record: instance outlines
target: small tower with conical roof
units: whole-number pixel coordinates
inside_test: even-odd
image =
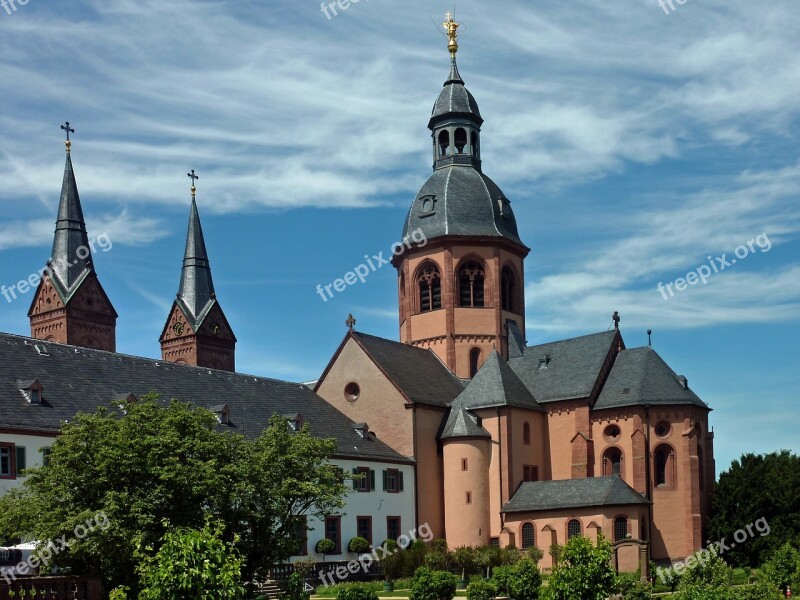
[[[178,363],[235,372],[235,350],[236,338],[216,298],[208,257],[196,202],[196,190],[195,181],[199,178],[193,170],[188,174],[192,181],[191,193],[192,197],[186,244],[179,290],[160,338],[163,360]]]
[[[398,273],[401,342],[432,350],[459,377],[471,377],[494,348],[507,358],[509,327],[516,331],[525,331],[523,261],[530,251],[519,238],[516,220],[509,200],[496,184],[482,172],[480,130],[484,122],[475,99],[465,86],[456,62],[458,24],[448,12],[444,26],[448,34],[451,59],[450,72],[435,104],[428,126],[433,135],[433,173],[416,196],[404,224],[403,239],[426,239],[426,244],[408,244],[412,248],[392,258]]]
[[[51,257],[42,273],[38,287],[28,313],[32,338],[114,352],[116,348],[115,333],[117,314],[99,281],[93,263],[91,246],[88,237],[72,163],[70,133],[75,133],[68,121],[62,128],[66,133],[66,161]]]

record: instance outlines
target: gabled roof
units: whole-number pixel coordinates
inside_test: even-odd
[[[420,349],[409,345],[354,331],[349,334],[364,350],[410,402],[443,407],[449,406],[456,397],[464,390],[462,381],[452,374],[439,359],[433,351]]]
[[[599,379],[602,368],[614,345],[622,342],[617,331],[613,330],[524,348],[524,356],[511,359],[509,365],[540,404],[560,400],[582,398],[588,398]]]
[[[651,347],[624,350],[619,353],[594,407],[595,410],[635,405],[670,405],[685,404],[698,406],[704,408],[709,408],[686,384],[686,387],[676,374]]]
[[[543,411],[541,407],[530,392],[497,351],[493,351],[487,358],[477,373],[456,400],[459,405],[472,409],[505,406],[511,406]]]
[[[266,428],[272,415],[301,414],[316,437],[337,439],[337,456],[397,462],[410,462],[378,439],[364,439],[358,435],[349,419],[302,384],[203,368],[48,342],[7,334],[0,334],[0,428],[57,433],[63,421],[72,420],[78,412],[93,412],[100,407],[111,408],[113,399],[121,389],[140,398],[150,392],[158,392],[165,401],[172,398],[214,410],[225,404],[229,408],[230,425],[219,428],[256,437]],[[18,390],[16,381],[38,379],[45,391],[48,405],[30,405]],[[40,354],[36,349],[37,345],[45,350]]]
[[[521,484],[511,499],[503,508],[503,512],[527,512],[601,506],[611,506],[637,504],[649,504],[648,500],[622,480],[619,476],[550,481],[527,482]]]
[[[451,410],[441,435],[442,440],[458,438],[491,438],[490,434],[480,423],[480,419],[461,404],[456,401]]]

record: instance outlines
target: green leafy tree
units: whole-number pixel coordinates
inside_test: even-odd
[[[538,600],[542,582],[542,577],[537,565],[529,559],[524,558],[509,568],[508,591],[511,600]]]
[[[519,562],[522,557],[521,551],[515,545],[508,545],[498,551],[498,564],[505,566],[511,566]]]
[[[490,578],[492,573],[492,569],[500,564],[500,549],[489,546],[478,548],[476,559],[478,564],[485,570],[486,578]]]
[[[392,539],[387,539],[382,546],[387,552],[380,560],[380,570],[386,581],[392,582],[402,577],[404,569],[405,557],[405,551],[401,550],[396,541]]]
[[[605,600],[613,593],[616,581],[616,575],[610,564],[612,553],[611,544],[600,534],[596,547],[587,537],[578,536],[571,538],[563,548],[558,566],[554,570],[549,580],[549,597],[553,600]]]
[[[760,531],[751,527],[752,532],[745,543],[739,543],[725,552],[725,559],[732,565],[757,567],[765,562],[770,554],[787,542],[800,543],[800,456],[784,450],[779,452],[764,455],[746,454],[732,463],[730,468],[721,474],[713,496],[709,536],[713,540],[727,539],[729,545],[734,533],[756,523],[761,518],[769,525],[768,531],[764,528]]]
[[[371,548],[368,540],[362,537],[353,537],[348,544],[348,551],[354,553],[358,554],[362,554],[370,552]]]
[[[285,592],[280,593],[279,600],[309,600],[311,594],[305,590],[305,582],[303,577],[298,571],[290,574],[287,580]]]
[[[243,561],[233,546],[223,541],[221,524],[212,530],[207,524],[203,530],[181,529],[165,534],[158,551],[152,556],[147,552],[150,548],[137,553],[140,559],[138,570],[141,578],[142,589],[138,600],[215,600],[222,598],[229,600],[237,600],[245,598],[245,589],[241,584],[241,569]]]
[[[791,544],[788,542],[774,552],[763,566],[762,571],[767,580],[780,589],[785,590],[787,585],[791,585],[793,590],[800,590],[800,552]]]
[[[468,574],[472,572],[475,568],[477,563],[476,550],[474,547],[466,546],[461,546],[454,549],[450,554],[450,562],[456,566],[461,572],[461,579],[466,580]]]
[[[81,414],[63,428],[60,436],[54,441],[47,466],[31,470],[23,486],[0,499],[0,538],[72,539],[75,527],[102,511],[111,525],[74,541],[68,551],[55,556],[54,565],[88,575],[102,575],[109,590],[122,585],[138,591],[135,552],[139,543],[156,549],[167,532],[179,529],[202,529],[208,515],[225,524],[225,542],[238,539],[237,548],[243,558],[243,579],[249,580],[258,568],[265,568],[288,558],[296,547],[293,528],[298,515],[325,515],[341,509],[347,488],[326,460],[336,449],[334,440],[313,439],[307,427],[298,432],[290,432],[283,417],[272,417],[268,428],[255,441],[233,433],[218,434],[216,417],[211,411],[174,401],[162,406],[152,394],[120,411],[100,410],[93,414]]]
[[[427,567],[421,566],[416,572],[412,580],[412,587],[411,600],[452,600],[455,595],[457,587],[457,581],[455,576],[449,572],[441,571],[433,571]]]
[[[681,578],[675,600],[735,600],[734,594],[729,586],[730,570],[727,564],[722,559],[715,555],[711,555],[705,562],[696,561],[693,565],[685,570]]]
[[[471,582],[466,588],[467,600],[492,600],[497,596],[498,591],[495,585],[492,581],[484,581],[480,580]]]
[[[618,575],[617,580],[617,590],[622,597],[622,600],[648,600],[652,598],[652,586],[649,582],[641,581],[640,571],[635,573],[626,573]]]

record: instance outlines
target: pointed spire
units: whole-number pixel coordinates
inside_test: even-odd
[[[448,78],[444,84],[445,87],[451,84],[459,84],[464,85],[464,82],[459,73],[455,56],[453,56],[451,60],[451,69]]]
[[[62,287],[63,296],[69,296],[76,288],[87,272],[93,271],[92,259],[86,227],[71,159],[71,143],[68,133],[74,133],[67,122],[62,128],[67,132],[66,151],[66,159],[60,200],[50,263],[50,270]]]
[[[194,320],[193,325],[198,325],[207,312],[216,297],[206,248],[195,197],[196,191],[195,180],[199,178],[193,171],[189,175],[192,180],[192,199],[183,266],[180,286],[178,294],[178,299]]]

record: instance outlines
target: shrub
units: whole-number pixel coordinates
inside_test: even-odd
[[[516,564],[522,558],[522,554],[516,546],[509,545],[499,550],[498,555],[498,564],[505,566],[510,566]]]
[[[510,596],[511,567],[505,566],[498,566],[493,569],[491,579],[495,586],[498,594],[502,596]]]
[[[405,551],[404,568],[403,572],[405,576],[412,577],[414,576],[417,570],[425,564],[425,559],[428,549],[423,541],[418,539],[412,541],[408,546]]]
[[[316,553],[323,554],[328,554],[332,552],[336,549],[336,545],[334,541],[327,538],[323,538],[316,543],[315,549]]]
[[[785,589],[787,585],[793,584],[793,588],[800,590],[800,553],[790,543],[786,543],[771,554],[769,559],[763,566],[762,571],[765,577],[775,585],[781,589]]]
[[[653,589],[650,583],[641,581],[640,572],[630,573],[620,574],[617,578],[617,589],[623,600],[648,600],[652,598]]]
[[[378,595],[374,588],[370,586],[362,584],[352,584],[348,585],[340,586],[336,596],[337,600],[378,600]]]
[[[543,558],[544,554],[542,550],[536,546],[531,546],[527,551],[527,557],[531,559],[534,563],[538,564],[541,560]]]
[[[457,584],[456,578],[452,573],[441,571],[433,571],[428,568],[423,566],[417,570],[412,581],[412,589],[411,596],[412,600],[452,600],[455,595]]]
[[[548,595],[553,600],[604,600],[612,594],[616,583],[616,575],[610,563],[612,553],[610,544],[601,534],[595,547],[588,538],[580,536],[571,538],[563,548],[558,566],[554,570],[549,580]]]
[[[766,581],[762,581],[752,585],[743,586],[733,591],[733,598],[736,600],[780,600],[785,597],[778,588],[770,582]]]
[[[476,552],[475,548],[467,546],[459,546],[450,553],[450,562],[456,566],[461,572],[461,579],[466,579],[467,574],[472,572],[476,565]]]
[[[286,586],[286,590],[280,594],[279,599],[282,600],[309,600],[311,594],[305,591],[305,583],[303,578],[299,573],[295,572],[289,575]]]
[[[466,591],[468,600],[493,600],[497,595],[498,591],[494,583],[490,581],[475,581],[468,584]]]
[[[353,537],[348,544],[348,551],[353,553],[360,554],[364,554],[370,552],[371,549],[369,541],[362,537]]]
[[[528,558],[519,561],[509,569],[509,577],[508,581],[509,595],[512,600],[537,600],[539,597],[542,580],[541,574],[536,564]]]
[[[394,581],[403,575],[405,559],[405,552],[401,551],[397,543],[393,540],[386,540],[382,546],[388,552],[380,560],[379,564],[382,575],[386,581]]]

